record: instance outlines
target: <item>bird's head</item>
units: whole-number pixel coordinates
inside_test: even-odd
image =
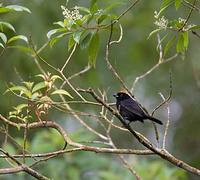
[[[127,93],[123,92],[117,92],[119,93],[112,95],[118,100],[123,100],[131,98],[130,97]]]

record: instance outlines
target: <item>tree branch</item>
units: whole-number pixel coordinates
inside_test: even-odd
[[[172,155],[167,151],[164,149],[160,149],[156,147],[148,140],[143,136],[138,133],[131,128],[129,124],[126,123],[119,113],[112,108],[99,98],[94,91],[90,88],[86,90],[81,90],[79,91],[85,92],[91,94],[93,98],[104,106],[115,116],[119,119],[124,126],[124,127],[128,129],[131,134],[144,146],[148,149],[150,150],[161,157],[162,158],[175,165],[176,166],[181,168],[193,174],[199,175],[200,177],[200,170],[194,167],[193,167],[186,163],[181,160],[178,159]]]

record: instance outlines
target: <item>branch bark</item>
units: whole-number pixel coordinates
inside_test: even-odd
[[[82,89],[78,91],[85,92],[91,94],[94,99],[105,107],[114,115],[119,119],[124,126],[124,127],[128,129],[131,134],[144,146],[159,156],[163,159],[164,159],[178,167],[179,167],[193,174],[200,176],[200,170],[196,168],[191,166],[183,161],[178,159],[172,155],[165,149],[160,149],[156,147],[149,141],[147,139],[140,135],[130,127],[130,125],[126,123],[119,113],[113,109],[113,108],[108,105],[100,98],[97,95],[94,91],[94,90],[90,88],[86,90],[85,90]]]

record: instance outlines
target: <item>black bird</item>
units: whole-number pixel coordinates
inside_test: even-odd
[[[117,100],[116,103],[117,108],[121,116],[126,120],[131,121],[128,123],[131,123],[133,121],[139,121],[144,122],[144,120],[148,119],[157,123],[161,125],[164,124],[161,121],[149,115],[147,111],[133,98],[128,95],[128,94],[123,92],[119,92],[119,93],[113,95],[116,99]]]

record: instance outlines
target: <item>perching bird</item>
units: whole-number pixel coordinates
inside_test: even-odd
[[[117,100],[116,103],[117,108],[121,116],[126,120],[131,121],[128,123],[131,123],[133,121],[139,121],[144,122],[144,120],[148,119],[162,125],[163,123],[159,120],[149,115],[138,102],[131,97],[126,93],[122,92],[120,92],[118,93],[113,95],[116,99]]]

